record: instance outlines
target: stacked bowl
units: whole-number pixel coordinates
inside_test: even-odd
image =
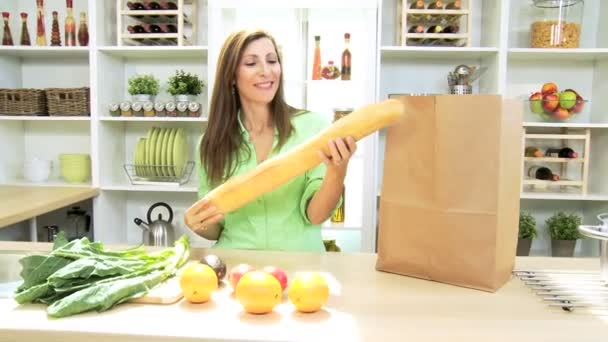
[[[60,154],[59,157],[60,165],[60,169],[62,177],[67,181],[71,183],[81,183],[85,182],[89,180],[91,175],[91,164],[90,155],[86,154]]]

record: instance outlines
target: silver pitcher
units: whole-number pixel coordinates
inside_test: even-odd
[[[590,238],[598,239],[600,242],[600,270],[601,278],[604,282],[608,283],[608,213],[604,213],[597,216],[597,217],[602,223],[600,226],[580,225],[578,229],[581,234]]]
[[[133,221],[143,230],[142,235],[143,244],[148,245],[166,247],[173,246],[175,239],[175,229],[172,223],[173,215],[173,210],[169,205],[163,202],[159,202],[152,205],[147,212],[147,223],[137,217]],[[162,217],[162,214],[158,214],[158,219],[152,222],[152,211],[158,207],[165,207],[169,212],[169,218],[166,222]]]

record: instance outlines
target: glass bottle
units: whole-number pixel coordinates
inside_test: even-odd
[[[412,1],[409,8],[415,10],[424,10],[425,8],[425,6],[424,1],[420,0],[416,0],[418,1]],[[419,14],[410,14],[409,16],[409,20],[415,21],[420,20],[424,17],[423,16]]]
[[[24,12],[21,12],[21,21],[22,19],[21,32],[20,45],[29,46],[31,45],[31,43],[29,31],[27,25],[27,20],[28,14]]]
[[[583,0],[533,0],[533,8],[530,38],[531,47],[536,48],[578,48],[580,44],[580,39],[582,27],[584,4]]]
[[[177,115],[176,106],[175,102],[169,102],[165,104],[166,116],[171,117],[176,117]]]
[[[143,106],[141,102],[134,102],[131,106],[133,116],[140,117],[144,116],[143,111]]]
[[[80,20],[78,34],[78,41],[80,46],[88,46],[89,39],[89,35],[87,23],[86,12],[81,12],[80,15]]]
[[[45,28],[44,13],[44,5],[43,0],[37,0],[37,17],[36,40],[36,44],[39,46],[46,46]]]
[[[351,72],[352,58],[350,50],[350,33],[344,33],[345,44],[345,48],[342,54],[341,61],[341,80],[351,80]]]
[[[120,104],[121,116],[126,117],[132,117],[131,104],[129,101],[125,101]]]
[[[320,36],[315,36],[315,46],[313,63],[312,78],[314,80],[320,80],[321,78],[321,67],[322,69],[321,62],[320,40]]]
[[[9,24],[9,12],[2,12],[3,19],[4,23],[4,30],[2,42],[2,45],[10,45],[10,46],[14,45],[13,43],[12,36]]]
[[[108,107],[110,116],[111,116],[115,117],[120,116],[120,105],[117,103],[110,103]]]
[[[427,8],[430,9],[443,9],[444,7],[444,5],[442,1],[438,0],[437,1],[433,1],[429,4]]]
[[[445,8],[447,10],[459,10],[462,8],[461,5],[461,1],[457,0],[458,1],[454,1],[446,5]]]
[[[187,117],[188,115],[188,102],[178,102],[176,106],[177,110],[177,116],[182,117]]]
[[[58,12],[53,10],[52,15],[53,18],[52,21],[51,44],[51,46],[61,46],[61,40],[59,27],[58,16]]]
[[[65,34],[65,46],[76,46],[76,27],[75,20],[73,16],[73,0],[66,0],[66,5],[67,9],[64,28]]]
[[[154,105],[155,115],[160,117],[164,117],[166,116],[165,109],[165,104],[161,102],[156,102]]]
[[[421,25],[413,25],[408,29],[408,33],[412,33],[417,34],[425,33],[425,28]],[[409,38],[408,40],[407,38],[408,45],[417,45],[421,43],[423,39],[421,38]]]

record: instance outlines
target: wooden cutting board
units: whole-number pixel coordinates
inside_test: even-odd
[[[153,289],[146,295],[142,297],[128,301],[132,303],[155,304],[172,304],[177,302],[183,298],[183,294],[181,289],[179,285],[179,276],[174,276],[162,284],[157,287]]]

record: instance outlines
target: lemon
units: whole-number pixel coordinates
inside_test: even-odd
[[[244,274],[240,279],[236,287],[235,294],[236,297],[247,313],[262,314],[271,312],[281,301],[282,289],[278,280],[271,274],[261,271],[251,271]]]
[[[327,283],[323,277],[317,273],[312,272],[310,273],[306,273],[296,276],[290,286],[288,296],[297,311],[309,313],[318,311],[327,301],[329,297],[329,288]]]
[[[213,293],[218,287],[218,279],[214,270],[208,265],[200,263],[193,263],[185,268],[180,277],[180,281],[179,283],[185,298],[190,302],[195,303],[203,303],[208,301]]]

